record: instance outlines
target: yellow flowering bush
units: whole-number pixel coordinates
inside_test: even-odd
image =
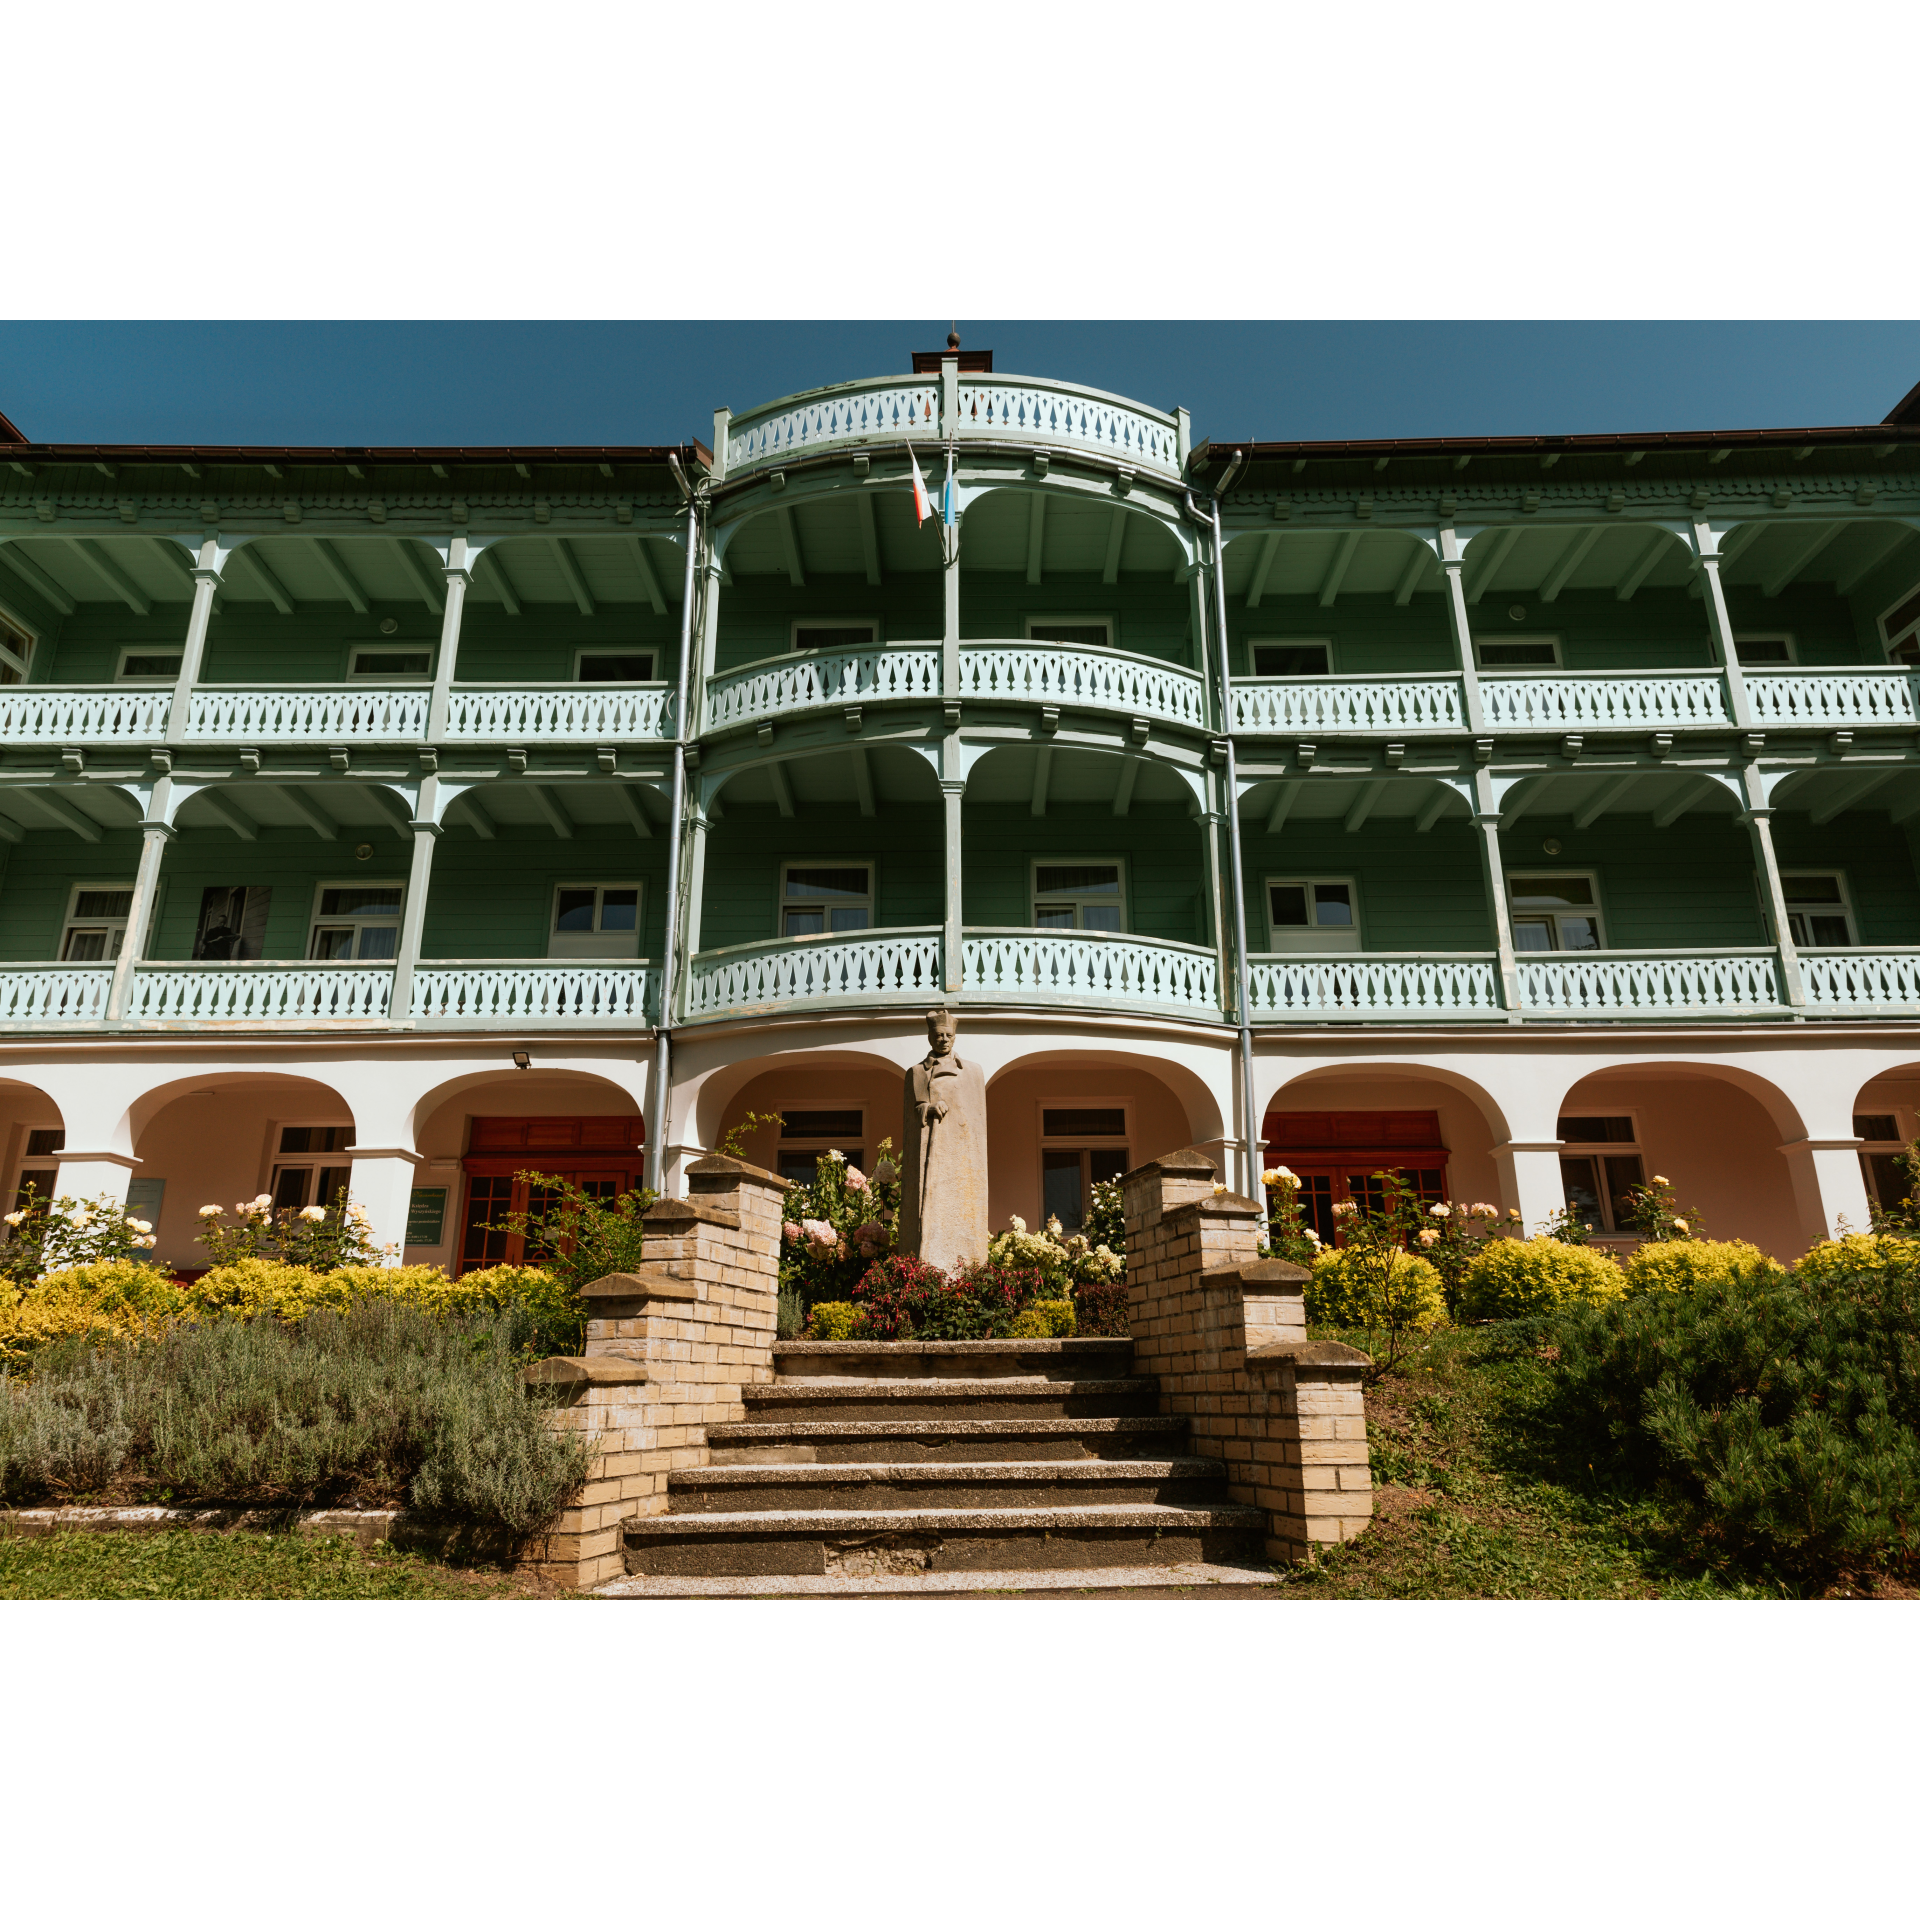
[[[1542,1235],[1527,1239],[1492,1239],[1467,1270],[1462,1290],[1462,1312],[1468,1320],[1514,1319],[1549,1313],[1577,1304],[1601,1304],[1626,1297],[1627,1282],[1618,1264],[1602,1252]]]
[[[1313,1261],[1303,1295],[1309,1323],[1347,1327],[1379,1327],[1419,1330],[1445,1324],[1447,1313],[1440,1275],[1430,1261],[1397,1251],[1385,1271],[1384,1287],[1375,1298],[1380,1268],[1378,1260],[1362,1260],[1350,1249],[1325,1252]]]
[[[868,1336],[867,1317],[863,1309],[845,1301],[817,1302],[811,1309],[808,1322],[808,1336],[814,1340],[835,1341],[857,1340]]]
[[[1901,1282],[1920,1278],[1920,1242],[1902,1234],[1857,1233],[1815,1243],[1791,1269],[1794,1279],[1811,1283],[1840,1282],[1850,1275],[1883,1274]]]
[[[1015,1317],[1008,1330],[1008,1337],[1019,1339],[1065,1339],[1074,1337],[1076,1329],[1076,1311],[1072,1299],[1042,1298],[1036,1300]]]
[[[0,1279],[0,1366],[15,1368],[47,1344],[74,1337],[113,1342],[149,1337],[186,1310],[187,1293],[147,1263],[124,1259],[67,1267],[24,1288]]]
[[[1774,1282],[1786,1277],[1786,1268],[1748,1241],[1676,1240],[1644,1243],[1627,1261],[1624,1274],[1627,1293],[1632,1296],[1654,1293],[1690,1293],[1712,1286]]]

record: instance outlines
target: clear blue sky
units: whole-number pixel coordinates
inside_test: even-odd
[[[941,345],[947,320],[870,322],[0,323],[0,408],[30,439],[55,442],[315,444],[650,444],[708,437],[715,404],[740,410],[786,393],[878,371],[908,371],[910,350]],[[1045,373],[1194,414],[1196,438],[1321,438],[1793,427],[1877,422],[1920,378],[1920,322],[1281,322],[1271,323],[958,321],[964,344],[994,349],[998,371]]]

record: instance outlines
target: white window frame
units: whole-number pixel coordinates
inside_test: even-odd
[[[1038,854],[1030,857],[1029,882],[1029,924],[1037,931],[1057,932],[1072,931],[1105,931],[1080,927],[1041,929],[1037,917],[1041,903],[1037,877],[1040,866],[1113,866],[1118,870],[1120,920],[1119,935],[1130,932],[1130,877],[1127,858],[1122,854]],[[1075,895],[1048,901],[1049,906],[1074,905],[1077,923],[1087,904],[1111,905],[1109,896]]]
[[[184,649],[167,644],[126,645],[119,648],[116,661],[115,683],[151,687],[178,684],[179,668],[170,676],[147,675],[129,676],[126,669],[127,662],[131,657],[171,653],[184,657]]]
[[[804,644],[800,637],[804,629],[834,628],[841,629],[865,628],[869,636],[866,644],[877,647],[883,644],[880,619],[868,616],[814,616],[806,618],[796,618],[790,622],[790,652],[833,650]],[[836,648],[847,643],[835,642]]]
[[[864,931],[871,932],[877,927],[877,879],[876,862],[870,858],[842,858],[825,853],[812,857],[783,860],[780,866],[776,904],[774,938],[816,940],[851,936],[845,929],[837,936],[829,925],[819,933],[790,935],[785,931],[788,905],[804,910],[807,902],[789,900],[786,892],[789,874],[796,869],[864,869],[868,877],[867,903],[868,923]],[[817,902],[826,919],[834,903],[823,899]]]
[[[1475,634],[1474,641],[1476,665],[1483,671],[1520,673],[1563,670],[1564,664],[1561,635],[1557,633],[1514,632],[1502,634]],[[1549,644],[1553,653],[1552,663],[1489,664],[1484,657],[1485,646],[1516,646]]]
[[[550,895],[548,935],[548,958],[592,958],[598,953],[610,958],[637,959],[645,925],[646,906],[644,881],[637,878],[580,878],[555,880]],[[560,896],[563,892],[592,890],[596,895],[594,911],[596,923],[604,909],[604,895],[608,890],[629,890],[636,891],[636,924],[630,936],[634,951],[630,954],[613,954],[612,941],[617,938],[624,943],[629,936],[622,934],[608,935],[597,926],[586,934],[572,932],[563,934],[557,926]],[[608,942],[605,946],[572,955],[555,953],[555,940],[598,940]]]
[[[1743,666],[1751,665],[1761,670],[1771,667],[1798,665],[1797,637],[1792,631],[1771,630],[1757,632],[1735,632],[1734,637],[1736,657]],[[1758,661],[1748,662],[1738,652],[1742,644],[1761,643],[1784,643],[1786,658],[1780,662]]]
[[[1642,1181],[1647,1180],[1647,1151],[1642,1134],[1639,1108],[1616,1105],[1562,1108],[1559,1119],[1595,1118],[1627,1118],[1634,1137],[1629,1141],[1560,1142],[1560,1158],[1597,1160],[1610,1157],[1633,1158],[1640,1162]],[[1617,1222],[1607,1224],[1612,1212],[1611,1194],[1602,1175],[1597,1196],[1601,1204],[1603,1223],[1595,1238],[1632,1241],[1637,1237],[1631,1229],[1621,1228]]]
[[[1324,675],[1303,676],[1311,678],[1331,677],[1333,670],[1333,637],[1320,635],[1298,636],[1271,634],[1249,635],[1246,640],[1246,673],[1249,678],[1262,678],[1256,664],[1258,648],[1267,647],[1318,647],[1326,663]],[[1281,678],[1302,676],[1271,676]]]
[[[1782,870],[1780,875],[1782,890],[1790,918],[1798,911],[1804,915],[1808,909],[1804,906],[1796,909],[1790,884],[1794,878],[1831,879],[1836,882],[1840,896],[1838,912],[1846,920],[1850,947],[1858,947],[1861,943],[1847,875],[1845,869],[1816,869],[1795,868]],[[1832,903],[1813,903],[1826,909],[1829,918],[1833,912]],[[1814,952],[1822,949],[1795,939],[1795,945],[1808,944]],[[1844,949],[1825,949],[1829,951],[1840,951]]]
[[[1117,646],[1117,617],[1110,613],[1029,613],[1024,616],[1023,639],[1040,644],[1103,646],[1111,650]],[[1077,641],[1067,642],[1036,640],[1035,626],[1097,626],[1103,628],[1106,638],[1100,642]]]
[[[576,648],[574,656],[573,682],[577,684],[598,685],[652,685],[661,683],[657,672],[660,660],[660,650],[658,646],[645,644],[630,647],[608,646],[585,646]],[[657,671],[642,681],[620,681],[586,682],[583,677],[582,666],[587,659],[617,657],[643,652]]]
[[[1896,657],[1896,648],[1909,641],[1920,642],[1920,582],[1907,588],[1876,617],[1884,654],[1890,660]],[[1916,607],[1913,616],[1894,628],[1890,625],[1893,617],[1911,604]]]
[[[358,685],[419,685],[432,683],[438,643],[430,640],[414,641],[389,640],[378,642],[356,643],[349,647],[346,674],[348,683]],[[358,673],[355,664],[363,654],[380,654],[393,652],[424,652],[427,656],[427,669],[417,673]]]
[[[316,882],[312,896],[307,940],[304,945],[308,965],[393,965],[392,957],[369,960],[320,960],[313,955],[316,932],[324,925],[331,926],[351,922],[356,926],[355,947],[359,947],[362,924],[394,926],[397,946],[399,930],[404,920],[406,903],[406,883],[403,879],[357,876],[320,879]],[[363,890],[396,889],[400,897],[395,915],[324,914],[321,905],[325,892],[331,889]]]
[[[1264,876],[1261,885],[1269,952],[1358,952],[1364,947],[1360,891],[1354,874],[1319,874],[1277,873]],[[1310,913],[1317,914],[1317,900],[1312,889],[1321,886],[1346,886],[1353,915],[1351,927],[1321,927],[1315,918],[1306,928],[1280,928],[1273,919],[1271,889],[1276,886],[1301,886],[1308,890]]]
[[[1104,1148],[1121,1150],[1126,1156],[1130,1171],[1134,1164],[1134,1142],[1137,1119],[1133,1095],[1099,1094],[1075,1097],[1051,1094],[1034,1102],[1034,1130],[1039,1143],[1035,1166],[1041,1218],[1031,1224],[1037,1229],[1044,1225],[1046,1210],[1046,1154],[1051,1151],[1076,1152],[1082,1156],[1081,1166],[1083,1206],[1090,1200],[1091,1174],[1086,1154]],[[1121,1110],[1125,1129],[1121,1135],[1048,1135],[1045,1123],[1048,1111],[1092,1109]]]
[[[1605,951],[1609,945],[1597,869],[1550,869],[1529,864],[1505,874],[1506,902],[1510,934],[1518,947],[1516,914],[1532,919],[1550,915],[1557,919],[1562,914],[1590,917],[1596,925],[1599,943],[1597,951]],[[1515,881],[1526,878],[1583,879],[1589,883],[1593,898],[1590,909],[1568,908],[1517,908],[1513,891]],[[1574,951],[1556,945],[1551,952]]]
[[[130,916],[86,915],[78,913],[77,902],[82,893],[109,892],[124,892],[128,897],[130,908],[135,882],[130,879],[123,884],[93,880],[78,880],[71,884],[66,910],[56,941],[55,959],[64,963],[70,934],[78,928],[101,927],[116,937],[109,939],[109,951],[97,961],[72,961],[74,965],[106,964],[119,958]]]
[[[303,1167],[310,1173],[319,1168],[346,1164],[351,1178],[352,1161],[347,1148],[337,1147],[329,1151],[281,1152],[279,1144],[282,1132],[289,1127],[324,1127],[356,1133],[354,1122],[331,1119],[302,1118],[296,1116],[269,1119],[259,1192],[274,1193],[278,1170],[283,1167]],[[312,1203],[311,1183],[309,1179],[305,1204]]]
[[[39,634],[0,603],[0,684],[22,684],[30,679],[32,658],[39,639]]]

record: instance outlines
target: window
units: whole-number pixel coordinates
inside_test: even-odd
[[[1044,1107],[1042,1111],[1042,1219],[1058,1218],[1064,1231],[1073,1233],[1083,1228],[1089,1211],[1092,1185],[1129,1171],[1128,1148],[1129,1118],[1126,1106],[1100,1107]]]
[[[1798,947],[1850,947],[1857,943],[1843,875],[1836,872],[1818,873],[1782,873],[1782,885],[1788,911],[1791,940]]]
[[[1630,1233],[1632,1229],[1623,1222],[1630,1188],[1643,1183],[1642,1160],[1637,1152],[1597,1151],[1586,1153],[1561,1153],[1564,1202],[1567,1212],[1593,1232],[1605,1234]],[[1560,1117],[1556,1137],[1569,1145],[1589,1147],[1631,1147],[1637,1139],[1633,1115],[1568,1114]]]
[[[1266,885],[1270,951],[1346,951],[1359,949],[1360,933],[1357,910],[1357,888],[1351,877],[1268,877]]]
[[[1742,666],[1788,665],[1795,663],[1796,655],[1793,636],[1789,633],[1763,633],[1759,634],[1736,634],[1735,649],[1737,659]]]
[[[1481,667],[1489,669],[1540,667],[1558,667],[1561,663],[1559,637],[1554,635],[1532,635],[1524,639],[1476,641],[1476,656]]]
[[[385,645],[381,646],[356,646],[350,649],[348,673],[351,679],[399,683],[428,681],[432,678],[433,651],[431,647]]]
[[[878,621],[841,620],[837,621],[794,621],[792,628],[792,650],[798,651],[879,645],[880,633]]]
[[[817,1161],[830,1151],[839,1151],[848,1164],[865,1171],[865,1109],[800,1109],[782,1111],[776,1171],[782,1178],[806,1183],[813,1179]]]
[[[173,683],[178,680],[183,660],[183,651],[136,647],[123,647],[119,653],[116,677],[120,683],[157,682]]]
[[[312,960],[337,961],[392,960],[395,956],[404,887],[397,884],[384,886],[331,886],[323,883],[319,888],[307,957]]]
[[[1881,630],[1889,659],[1910,666],[1920,663],[1920,592],[1911,594],[1880,617]]]
[[[0,615],[0,685],[20,684],[28,676],[35,640],[32,634],[4,615]]]
[[[1025,622],[1026,639],[1047,644],[1106,647],[1114,644],[1113,619],[1107,615],[1068,615],[1038,616],[1028,615]]]
[[[1397,1171],[1425,1206],[1445,1200],[1448,1157],[1436,1110],[1356,1110],[1269,1112],[1263,1124],[1263,1165],[1268,1168],[1286,1167],[1298,1180],[1303,1219],[1329,1247],[1337,1243],[1342,1226],[1332,1207],[1346,1200],[1377,1206],[1384,1200],[1378,1177],[1383,1168]]]
[[[1901,1157],[1905,1151],[1897,1115],[1890,1113],[1856,1113],[1853,1117],[1854,1134],[1861,1140],[1875,1143],[1879,1150],[1863,1152],[1858,1156],[1870,1200],[1881,1210],[1891,1212],[1901,1208],[1914,1192],[1913,1182]]]
[[[1330,675],[1330,643],[1323,640],[1289,641],[1260,641],[1249,642],[1250,671],[1254,677],[1276,678]]]
[[[1034,927],[1112,932],[1125,931],[1125,905],[1122,869],[1119,863],[1035,861],[1032,868]]]
[[[576,682],[652,682],[655,677],[655,654],[650,651],[619,651],[582,649],[576,652]]]
[[[1519,952],[1597,951],[1604,943],[1597,901],[1597,886],[1593,874],[1558,874],[1514,875],[1508,878],[1514,945]]]
[[[58,954],[60,960],[78,964],[112,961],[120,955],[133,897],[131,888],[97,888],[81,883],[72,889]]]
[[[58,1173],[58,1163],[54,1156],[65,1148],[64,1128],[29,1128],[18,1176],[13,1210],[25,1210],[31,1201],[44,1207],[51,1196]],[[26,1192],[30,1185],[34,1190],[31,1196]]]
[[[279,1129],[277,1150],[274,1154],[269,1189],[276,1209],[298,1209],[311,1205],[338,1207],[345,1202],[351,1177],[351,1163],[343,1156],[355,1142],[355,1128],[341,1125],[282,1125]]]
[[[873,925],[873,869],[871,865],[821,866],[790,864],[782,867],[780,935],[790,938],[866,930]]]
[[[579,958],[634,959],[639,955],[642,887],[636,882],[597,885],[588,883],[563,884],[555,888],[549,940],[549,958]]]

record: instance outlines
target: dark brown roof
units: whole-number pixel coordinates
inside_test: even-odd
[[[711,456],[697,441],[670,446],[558,447],[343,447],[189,446],[30,443],[0,417],[0,442],[8,445],[9,457],[62,462],[241,464],[335,465],[368,463],[557,464],[614,464],[665,465],[670,454],[708,464]]]

